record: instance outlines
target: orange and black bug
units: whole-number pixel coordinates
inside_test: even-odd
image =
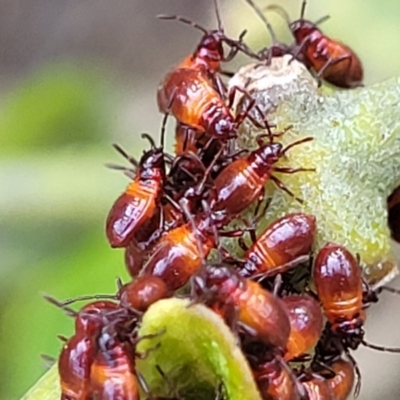
[[[293,147],[312,140],[314,138],[308,137],[292,143],[284,148],[281,143],[273,143],[270,136],[270,142],[266,143],[262,141],[263,134],[257,139],[259,147],[248,155],[242,158],[236,160],[227,166],[217,177],[214,182],[217,195],[213,210],[222,212],[229,218],[234,218],[249,206],[258,198],[258,207],[264,199],[264,189],[266,182],[270,179],[281,189],[301,202],[302,200],[295,197],[293,193],[277,178],[273,174],[274,171],[285,173],[292,173],[306,171],[314,171],[313,169],[301,168],[281,168],[274,165]]]
[[[224,315],[227,320],[232,319],[237,321],[251,337],[277,349],[285,350],[290,333],[290,324],[288,314],[284,305],[280,299],[270,292],[263,288],[258,283],[242,278],[233,269],[223,266],[212,266],[208,265],[195,278],[194,282],[198,289],[200,298],[204,292],[207,303],[220,314]]]
[[[346,400],[350,393],[354,385],[355,381],[354,367],[351,362],[342,359],[338,359],[330,365],[331,370],[335,373],[335,376],[327,380],[327,382],[331,390],[335,397],[333,398],[336,400]]]
[[[284,10],[279,6],[271,6],[267,8],[279,10],[288,22],[291,31],[295,39],[296,47],[293,51],[293,55],[295,58],[300,55],[306,66],[313,69],[317,73],[317,77],[321,78],[331,84],[341,88],[353,88],[362,85],[363,77],[363,67],[359,58],[351,48],[344,44],[325,35],[317,26],[328,18],[324,17],[314,23],[304,19],[306,0],[303,0],[302,5],[300,19],[290,22],[289,18]]]
[[[65,342],[58,360],[58,368],[60,380],[61,392],[61,400],[86,400],[90,392],[90,368],[93,361],[96,350],[96,346],[95,339],[106,321],[113,319],[118,308],[117,304],[107,301],[98,301],[85,305],[78,313],[68,309],[66,311],[75,317],[75,334]],[[50,297],[45,296],[50,302],[60,307],[65,308],[63,304],[58,302]]]
[[[366,342],[364,336],[365,309],[369,306],[369,301],[376,301],[376,292],[372,291],[363,280],[360,267],[354,256],[343,246],[332,243],[329,243],[322,247],[315,260],[313,274],[314,284],[328,323],[321,340],[317,346],[316,357],[317,363],[322,359],[324,363],[326,359],[337,358],[343,350],[353,363],[358,377],[355,393],[358,394],[360,387],[360,373],[354,360],[349,353],[349,349],[355,350],[361,345],[380,351],[400,353],[400,348],[391,348],[380,346]],[[393,289],[382,288],[393,292],[397,292]]]
[[[176,157],[171,166],[168,176],[165,181],[163,189],[168,199],[165,205],[161,205],[163,216],[164,227],[163,230],[168,232],[157,240],[153,240],[156,235],[152,234],[152,239],[144,243],[139,243],[135,240],[131,240],[126,250],[125,257],[126,263],[129,271],[132,276],[136,276],[140,271],[143,264],[149,268],[150,259],[154,260],[154,253],[158,252],[172,236],[178,232],[182,235],[181,240],[185,241],[184,237],[193,234],[193,230],[190,224],[185,224],[184,211],[179,203],[183,203],[187,213],[191,214],[195,212],[199,213],[204,216],[204,220],[197,229],[207,235],[206,227],[212,225],[211,220],[204,211],[203,205],[205,200],[208,200],[210,196],[211,182],[209,176],[215,163],[218,159],[223,148],[222,147],[206,169],[197,155],[193,153],[185,153],[180,156]],[[196,236],[195,233],[188,242],[192,243]],[[202,219],[202,216],[198,216],[197,219]],[[185,226],[190,232],[186,231]],[[171,251],[174,251],[172,246]]]
[[[374,349],[391,352],[400,352],[400,349],[381,347],[367,343],[364,339],[364,332],[363,328],[366,316],[364,310],[368,307],[371,300],[376,302],[377,298],[377,292],[372,291],[364,281],[362,276],[361,269],[355,257],[343,246],[332,243],[327,243],[319,252],[315,260],[313,274],[314,284],[323,309],[329,323],[330,330],[335,334],[342,337],[347,347],[355,349],[361,344]],[[382,290],[387,290],[393,292],[398,292],[394,289],[383,287]]]
[[[211,216],[200,214],[195,217],[195,226],[190,222],[171,230],[162,236],[158,243],[155,246],[150,257],[145,263],[141,272],[141,276],[156,276],[161,278],[166,284],[168,289],[172,291],[176,290],[185,285],[190,279],[200,268],[204,260],[216,245],[216,239],[213,230],[213,222]]]
[[[255,380],[259,389],[262,398],[266,400],[274,399],[287,400],[302,400],[306,398],[306,392],[287,363],[279,356],[270,351],[263,343],[250,341],[243,337],[242,342],[242,349],[248,360]]]
[[[314,216],[302,213],[285,214],[285,216],[271,223],[257,239],[254,237],[254,241],[249,249],[242,240],[239,242],[241,246],[246,252],[244,257],[243,263],[239,263],[237,269],[240,275],[244,277],[252,277],[259,275],[266,277],[282,273],[308,258],[312,248],[316,231],[316,221]]]
[[[215,3],[219,24],[219,29],[214,31],[208,31],[202,27],[183,17],[175,16],[159,16],[165,19],[176,19],[200,29],[204,34],[203,38],[194,54],[188,57],[165,76],[157,91],[157,100],[160,111],[164,113],[170,112],[182,125],[186,125],[201,134],[205,133],[207,137],[226,141],[237,136],[237,128],[246,117],[258,126],[263,128],[270,129],[268,124],[259,108],[255,104],[255,100],[243,88],[233,87],[227,95],[226,90],[217,73],[221,71],[221,62],[231,60],[240,48],[241,36],[237,42],[227,38],[222,29],[216,1]],[[249,99],[249,106],[234,117],[230,110],[238,90]],[[259,124],[249,113],[253,106],[264,121],[264,125]],[[223,42],[231,46],[231,51],[228,56],[224,57]],[[228,97],[228,106],[225,102],[225,97]],[[187,141],[186,134],[183,143]],[[182,146],[178,144],[178,149]]]
[[[169,112],[177,119],[179,123],[186,125],[203,133],[212,138],[225,141],[236,137],[238,128],[244,119],[248,118],[260,128],[270,129],[266,120],[265,125],[258,123],[258,121],[250,115],[250,111],[254,107],[259,113],[264,121],[264,116],[255,104],[255,99],[243,89],[238,87],[233,87],[228,94],[228,105],[214,88],[210,80],[203,71],[190,68],[178,68],[168,73],[158,90],[157,97],[158,104],[160,111],[164,113]],[[230,109],[233,104],[237,92],[240,92],[250,100],[247,107],[235,116],[231,113]]]
[[[347,398],[338,397],[334,396],[328,382],[326,378],[320,377],[316,377],[316,376],[301,383],[307,394],[307,400],[344,400]]]
[[[319,252],[314,262],[313,276],[317,294],[320,300],[326,316],[331,325],[331,330],[337,334],[348,335],[352,338],[357,339],[355,343],[350,343],[351,348],[357,348],[361,341],[364,333],[363,328],[365,315],[363,311],[363,284],[360,266],[357,261],[349,251],[342,246],[331,243],[327,243]]]
[[[284,361],[278,358],[273,358],[272,360],[261,363],[252,367],[252,372],[264,400],[271,399],[294,400],[302,400],[304,397],[303,393],[304,389],[297,380],[290,368]]]
[[[119,322],[124,323],[123,319],[112,323],[104,324],[99,334],[96,338],[96,352],[90,370],[90,398],[106,400],[140,400],[140,393],[139,389],[144,381],[142,377],[137,373],[135,363],[136,359],[147,357],[148,353],[158,348],[149,349],[146,353],[136,353],[136,345],[140,340],[158,337],[160,333],[146,335],[146,336],[131,338],[123,338],[120,331]]]
[[[246,31],[241,34],[238,40],[232,40],[225,35],[219,12],[217,0],[213,0],[218,24],[218,29],[210,31],[198,24],[185,17],[174,15],[158,15],[159,19],[177,20],[193,27],[201,31],[203,36],[194,53],[186,57],[175,69],[186,68],[200,70],[207,73],[208,78],[212,80],[215,89],[223,96],[225,92],[225,87],[218,74],[222,72],[221,65],[222,62],[228,62],[232,60],[240,49],[239,45]],[[225,55],[223,44],[229,45],[230,49],[229,53]]]
[[[306,370],[301,372],[299,378],[308,395],[308,400],[346,400],[350,394],[355,381],[354,367],[351,361],[347,361],[340,357],[338,357],[326,366],[327,370],[321,374]]]
[[[310,296],[304,295],[293,295],[282,298],[282,301],[286,307],[289,317],[291,327],[290,334],[284,356],[284,360],[289,361],[301,356],[310,349],[315,346],[321,336],[323,325],[323,315],[319,304],[315,299]]]
[[[165,126],[167,118],[167,113],[163,121],[161,136],[161,147],[156,147],[152,138],[146,134],[141,135],[148,139],[152,145],[152,149],[144,153],[138,164],[120,148],[116,147],[124,156],[134,163],[137,168],[136,176],[127,188],[124,193],[120,195],[113,205],[108,215],[106,223],[106,233],[109,241],[112,247],[126,247],[131,239],[146,222],[152,219],[159,210],[159,202],[162,196],[162,189],[165,178],[165,163],[164,144]]]
[[[135,354],[134,349],[130,343],[120,341],[116,332],[105,325],[96,341],[96,352],[90,368],[90,394],[95,398],[106,400],[112,400],[116,399],[127,400],[140,400],[139,387],[139,383],[135,369]]]

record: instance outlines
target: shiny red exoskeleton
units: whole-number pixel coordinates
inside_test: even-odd
[[[286,361],[292,360],[302,355],[314,346],[315,346],[321,335],[323,326],[323,316],[320,306],[316,300],[310,296],[304,295],[293,295],[282,298],[282,301],[286,307],[289,317],[291,329],[284,357]]]
[[[210,306],[216,309],[218,313],[226,316],[226,318],[236,317],[238,322],[247,327],[250,333],[254,338],[259,340],[278,349],[285,349],[290,333],[290,324],[288,314],[284,305],[281,300],[270,292],[263,288],[258,283],[242,278],[233,270],[227,267],[217,267],[207,266],[204,272],[202,272],[199,278],[199,284],[200,290],[206,293]]]
[[[90,370],[97,347],[95,339],[105,322],[113,318],[112,313],[119,308],[117,304],[106,301],[96,301],[85,306],[77,313],[75,321],[75,333],[64,345],[58,360],[58,369],[60,378],[61,392],[61,400],[86,400],[91,390],[90,383]]]
[[[200,132],[205,132],[208,136],[225,141],[237,137],[237,129],[244,119],[249,116],[249,111],[253,107],[254,102],[244,111],[239,113],[235,116],[231,113],[230,108],[233,103],[235,91],[231,93],[230,100],[227,104],[213,86],[212,82],[204,71],[188,68],[178,68],[168,73],[158,90],[157,97],[158,105],[161,112],[169,112],[177,119],[179,123],[186,125]]]
[[[364,335],[363,326],[364,322],[363,303],[363,284],[360,267],[357,261],[354,257],[347,249],[340,245],[329,243],[322,247],[315,260],[313,274],[314,282],[318,296],[325,314],[331,326],[331,330],[335,333],[349,338],[349,346],[354,349],[357,348]]]
[[[121,342],[117,337],[116,333],[104,326],[97,341],[97,350],[90,368],[90,384],[91,394],[94,399],[109,400],[140,400],[139,387],[139,383],[136,374],[134,361],[135,357],[134,347],[128,342]]]
[[[322,345],[320,353],[324,355],[327,347],[342,349],[347,352],[349,348],[356,351],[360,344],[375,350],[394,353],[400,353],[400,348],[394,348],[377,345],[366,342],[364,338],[364,326],[366,315],[365,310],[372,301],[377,301],[377,294],[363,280],[360,267],[354,256],[345,247],[328,242],[320,251],[315,259],[313,275],[315,287],[323,309],[329,323],[327,327],[331,333],[325,341],[328,345]],[[384,287],[387,291],[398,292],[393,289]],[[360,384],[356,385],[356,392],[358,392]]]
[[[196,153],[198,150],[196,144],[203,133],[196,130],[185,125],[177,123],[175,133],[175,155],[181,155],[187,152],[191,152]]]
[[[285,149],[282,144],[269,142],[265,143],[258,139],[259,148],[253,151],[249,155],[235,161],[230,164],[219,174],[215,180],[215,189],[217,193],[217,198],[213,207],[213,211],[220,211],[226,214],[227,218],[232,218],[238,215],[249,206],[257,199],[261,202],[264,197],[264,189],[266,182],[270,179],[274,181],[280,188],[294,196],[283,184],[280,180],[273,175],[274,171],[285,173],[292,173],[311,170],[304,168],[291,169],[293,168],[279,168],[274,166],[286,153],[291,148],[295,146],[306,142],[313,139],[308,137],[290,144]]]
[[[329,364],[329,373],[334,375],[331,377],[325,377],[316,373],[312,373],[310,377],[304,381],[302,381],[302,385],[305,389],[308,396],[308,400],[346,400],[350,394],[355,382],[355,378],[354,367],[352,363],[341,358],[340,358]]]
[[[244,277],[250,277],[261,274],[265,274],[265,276],[271,276],[277,273],[282,273],[298,263],[310,254],[313,244],[316,231],[316,221],[313,215],[301,213],[288,214],[270,224],[245,253],[244,258],[244,262],[238,269],[240,275]]]
[[[159,211],[159,202],[162,195],[162,189],[165,178],[165,164],[163,146],[156,148],[151,138],[152,149],[144,153],[138,165],[136,175],[134,179],[126,189],[124,193],[120,195],[113,205],[108,215],[106,222],[106,231],[107,237],[112,247],[126,247],[129,242],[142,226],[156,215]]]
[[[255,379],[261,394],[264,400],[276,399],[283,400],[300,400],[304,399],[304,389],[303,389],[288,365],[282,360],[278,358],[273,358],[273,359],[257,364],[251,363],[253,375]]]
[[[294,36],[298,48],[295,52],[302,55],[307,66],[314,69],[319,77],[331,84],[343,88],[353,88],[361,85],[363,80],[363,69],[361,61],[352,49],[346,45],[325,35],[317,26],[316,24],[304,19],[304,13],[307,0],[303,0],[302,6],[301,17],[297,20],[290,23],[289,26]]]
[[[173,294],[167,290],[167,286],[162,279],[156,276],[144,276],[137,278],[133,281],[121,287],[118,293],[119,300],[122,307],[127,307],[142,312],[146,311],[151,305],[161,299],[169,297]]]
[[[214,0],[214,4],[218,23],[218,29],[209,31],[200,25],[184,17],[175,15],[168,16],[164,15],[159,15],[158,18],[162,19],[177,20],[193,27],[201,31],[203,35],[195,51],[184,59],[176,68],[191,68],[206,71],[210,79],[217,79],[217,73],[221,72],[221,63],[231,61],[237,53],[239,49],[236,45],[241,42],[241,37],[239,37],[239,42],[228,38],[224,33],[218,7],[217,0]],[[229,54],[225,55],[223,45],[225,42],[230,48]],[[216,86],[220,88],[220,83],[215,81]]]
[[[141,272],[141,276],[156,276],[162,279],[167,286],[168,290],[174,291],[185,285],[190,279],[200,268],[204,259],[216,245],[216,240],[212,228],[213,221],[210,216],[205,216],[200,214],[195,219],[194,225],[188,223],[171,230],[163,235],[157,244],[156,244],[150,257],[145,263]]]
[[[352,363],[343,359],[339,359],[333,363],[330,367],[336,375],[332,378],[327,380],[327,382],[334,396],[334,400],[346,400],[351,392],[355,382],[355,378],[354,367]]]
[[[103,325],[105,320],[111,320],[117,315],[116,311],[119,310],[119,304],[109,301],[102,300],[89,303],[82,307],[78,312],[75,319],[75,332],[92,336],[96,335],[96,334]]]
[[[76,333],[64,345],[58,360],[58,368],[60,377],[61,393],[61,400],[87,400],[90,390],[90,368],[94,358],[96,346],[92,337],[86,334]]]
[[[126,246],[124,255],[125,265],[130,276],[134,278],[138,275],[142,267],[144,261],[149,250],[143,248],[139,242],[134,238],[132,238],[127,246]]]
[[[321,377],[321,378],[314,377],[302,383],[302,387],[303,386],[307,394],[307,400],[339,400],[332,392],[332,391],[327,380]],[[340,398],[340,400],[345,400],[345,399]]]

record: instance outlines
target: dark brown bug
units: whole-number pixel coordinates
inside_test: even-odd
[[[288,314],[284,305],[281,300],[270,292],[262,288],[257,282],[253,282],[241,277],[233,270],[227,267],[221,266],[207,266],[195,280],[201,293],[204,293],[209,305],[227,318],[232,318],[237,321],[250,333],[252,337],[278,349],[285,349],[290,333],[290,324]]]
[[[388,223],[391,233],[392,237],[396,242],[400,242],[400,187],[397,187],[393,193],[389,196],[387,204],[388,212]]]
[[[302,355],[314,346],[315,346],[321,335],[323,326],[323,317],[320,306],[314,298],[306,295],[293,295],[282,298],[288,312],[291,328],[284,358],[287,362]]]
[[[280,188],[292,196],[295,197],[293,193],[277,178],[273,174],[274,171],[285,173],[292,173],[304,171],[314,171],[313,169],[301,168],[279,168],[274,165],[293,147],[312,140],[314,138],[308,137],[292,143],[284,148],[281,143],[263,142],[261,135],[258,139],[259,148],[253,151],[248,155],[233,162],[226,167],[218,176],[215,180],[215,189],[217,193],[217,198],[213,207],[213,211],[220,211],[225,214],[228,218],[234,218],[249,206],[257,199],[261,203],[264,198],[264,189],[266,182],[270,179]],[[303,200],[296,198],[299,202]]]
[[[122,150],[118,146],[117,148],[122,154],[137,165],[137,170],[135,178],[127,188],[124,193],[120,195],[113,205],[108,215],[106,223],[106,231],[108,239],[112,247],[126,247],[131,239],[139,229],[159,211],[159,204],[162,194],[162,188],[165,177],[165,163],[164,146],[165,126],[167,118],[167,113],[163,121],[161,135],[161,147],[156,147],[152,138],[146,134],[141,135],[148,139],[152,146],[151,150],[144,153],[138,164]]]
[[[344,44],[325,35],[317,26],[329,17],[323,17],[317,22],[313,23],[304,19],[304,15],[306,6],[306,0],[303,0],[302,5],[300,19],[290,22],[289,18],[284,10],[279,6],[271,6],[267,8],[273,8],[280,11],[287,21],[294,37],[297,48],[294,49],[293,53],[294,57],[301,55],[306,66],[313,69],[317,73],[317,77],[321,78],[331,84],[341,88],[353,88],[362,85],[363,77],[363,69],[362,64],[359,58],[351,48]]]
[[[257,275],[270,276],[282,273],[309,257],[313,244],[316,231],[316,221],[314,216],[302,213],[288,214],[271,223],[249,248],[241,241],[242,248],[246,251],[243,264],[239,264],[238,269],[240,275],[244,277],[251,277]]]

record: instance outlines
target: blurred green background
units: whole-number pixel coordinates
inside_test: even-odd
[[[0,0],[0,312],[0,399],[10,400],[19,398],[44,372],[42,353],[57,356],[61,346],[56,334],[70,335],[73,321],[41,298],[44,292],[63,299],[83,294],[115,292],[115,277],[126,277],[122,251],[110,249],[105,239],[104,222],[110,206],[128,182],[122,174],[105,168],[104,162],[124,163],[112,149],[110,143],[117,142],[137,157],[146,143],[140,139],[140,132],[147,131],[158,137],[161,118],[156,107],[155,96],[157,85],[167,70],[195,48],[201,35],[193,29],[175,22],[158,21],[154,16],[159,13],[184,14],[211,28],[216,26],[212,0],[141,0],[68,0]],[[400,37],[400,2],[391,0],[310,0],[306,14],[312,21],[328,13],[332,18],[322,26],[326,33],[345,42],[357,51],[364,63],[367,84],[385,79],[400,71],[400,56],[398,44]],[[378,393],[382,398],[391,399],[400,386],[393,387],[390,376],[400,370],[399,356],[393,365],[382,355],[361,352],[360,363],[365,375],[361,399],[375,399]],[[264,47],[269,41],[267,30],[242,0],[220,0],[227,35],[236,36],[245,28],[249,29],[249,41],[254,48]],[[272,13],[270,17],[282,38],[290,39],[284,21]],[[300,0],[280,1],[293,18],[299,15]],[[400,345],[400,335],[396,335],[400,322],[395,315],[391,318],[394,344]],[[372,315],[371,331],[378,326]],[[243,64],[247,61],[242,57],[237,63]],[[378,369],[382,370],[382,377],[377,378]],[[259,1],[263,7],[271,2]],[[387,368],[376,368],[378,362]]]

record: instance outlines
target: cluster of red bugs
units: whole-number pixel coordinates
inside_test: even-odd
[[[400,351],[369,344],[364,339],[365,310],[378,296],[364,280],[357,258],[339,244],[327,243],[314,255],[314,242],[318,222],[313,215],[298,213],[284,215],[257,234],[258,221],[268,210],[268,199],[263,188],[271,179],[280,190],[300,201],[273,173],[314,173],[311,169],[276,165],[290,149],[312,139],[307,137],[284,147],[275,139],[285,132],[274,132],[250,94],[236,86],[228,92],[222,76],[230,74],[221,67],[240,51],[267,64],[273,57],[290,54],[314,72],[318,78],[340,87],[351,88],[362,83],[361,62],[350,48],[324,35],[317,25],[304,19],[305,0],[302,4],[301,19],[288,23],[295,39],[292,45],[279,43],[267,19],[253,1],[246,0],[268,26],[273,40],[272,46],[255,54],[244,42],[245,31],[236,39],[228,38],[224,32],[215,0],[218,29],[210,31],[182,16],[158,16],[162,19],[178,20],[201,31],[203,36],[196,50],[168,73],[158,87],[157,98],[159,109],[164,114],[159,147],[148,134],[142,134],[152,145],[138,161],[116,144],[115,149],[133,165],[129,168],[109,165],[124,172],[132,181],[113,204],[106,220],[106,234],[111,247],[124,248],[126,266],[133,280],[125,285],[118,281],[118,294],[89,296],[62,302],[47,298],[75,318],[75,333],[70,339],[60,338],[65,342],[58,363],[63,400],[108,399],[135,400],[140,398],[140,387],[146,394],[146,398],[155,400],[142,377],[135,369],[135,359],[148,356],[135,351],[137,343],[149,337],[139,337],[138,331],[143,313],[156,301],[178,295],[206,305],[223,318],[236,336],[247,359],[263,399],[296,400],[345,400],[354,388],[357,395],[360,388],[360,372],[351,352],[362,345],[383,351]],[[238,129],[245,118],[264,131],[253,150],[240,148],[236,140]],[[168,116],[176,119],[175,155],[170,155],[164,149],[164,138]],[[241,258],[228,252],[220,240],[227,236],[244,250]],[[244,109],[233,112],[231,106],[238,91],[250,100]],[[158,370],[170,389],[170,399],[182,399],[159,365]],[[254,221],[243,220],[242,212],[255,203]],[[75,300],[96,300],[75,311],[68,307]],[[227,230],[233,220],[243,222],[243,228]],[[281,13],[287,18],[286,13],[279,6],[269,6]],[[208,258],[212,250],[217,254],[213,261]],[[250,111],[258,113],[260,118],[251,117]],[[246,234],[251,238],[251,245],[246,244]]]

